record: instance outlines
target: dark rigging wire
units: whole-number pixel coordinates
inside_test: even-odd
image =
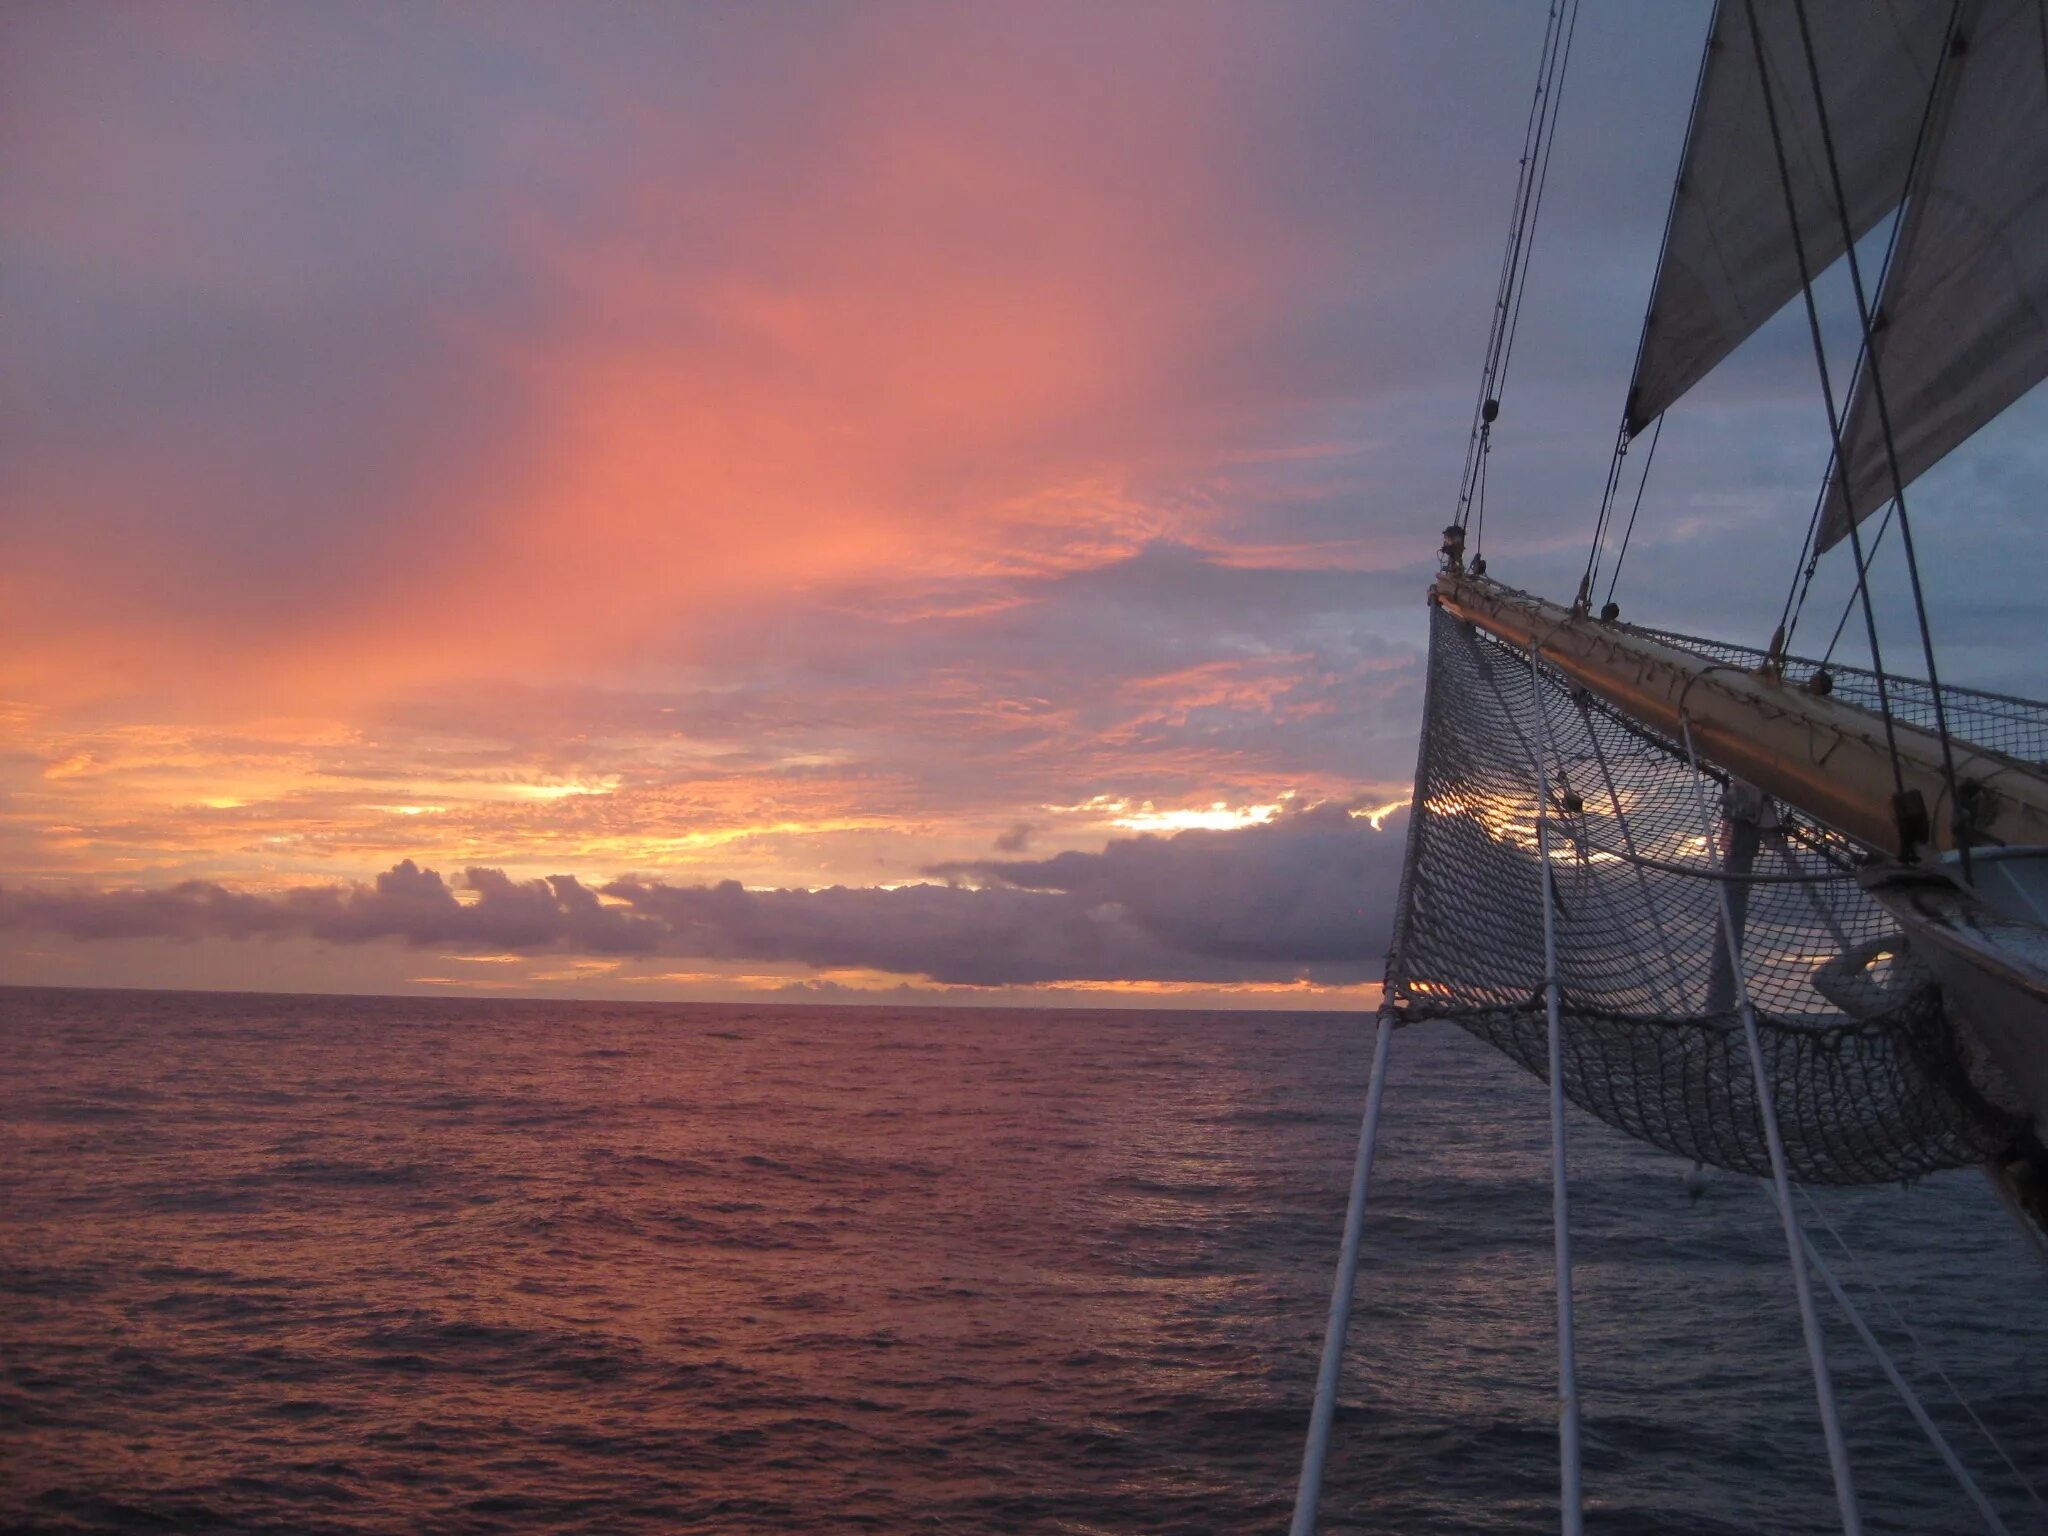
[[[1743,0],[1762,96],[1789,223],[1791,236],[1835,457],[1841,459],[1841,423],[1836,407],[1816,303],[1812,290],[1813,275],[1807,253],[1766,58],[1756,15],[1755,0]],[[1873,609],[1870,604],[1867,583],[1859,580],[1884,729],[1896,792],[1903,799],[1905,786]],[[1859,573],[1865,566],[1854,522],[1850,530]]]
[[[1547,17],[1536,87],[1533,94],[1517,176],[1509,233],[1496,294],[1479,394],[1475,402],[1466,460],[1461,476],[1456,522],[1461,528],[1471,518],[1473,497],[1482,492],[1484,463],[1490,450],[1491,423],[1498,409],[1496,386],[1518,272],[1522,269],[1530,226],[1534,181],[1540,161],[1540,150],[1553,99],[1552,76],[1561,36],[1562,10],[1554,2]]]
[[[1892,486],[1892,505],[1896,511],[1940,743],[1951,817],[1951,831],[1965,883],[1971,881],[1971,860],[1967,824],[1919,569],[1912,537],[1902,475],[1883,380],[1883,371],[1871,345],[1873,318],[1862,277],[1808,20],[1806,0],[1793,0],[1836,207],[1844,241],[1868,366],[1867,370]],[[1865,592],[1865,607],[1869,610],[1867,571],[1859,539],[1854,537],[1859,519],[1848,505],[1848,488],[1838,469],[1836,480],[1845,500],[1858,568],[1858,582]],[[1836,459],[1841,462],[1839,434]]]
[[[1483,538],[1486,469],[1491,447],[1491,427],[1496,416],[1518,328],[1534,234],[1545,191],[1558,118],[1558,98],[1567,69],[1580,0],[1554,0],[1548,16],[1525,136],[1478,399],[1475,403],[1454,523],[1461,530],[1476,518],[1475,555]]]
[[[1552,3],[1539,56],[1538,78],[1529,110],[1506,243],[1493,307],[1478,399],[1474,405],[1466,457],[1461,470],[1456,521],[1462,527],[1469,518],[1488,421],[1484,409],[1498,364],[1504,323],[1525,230],[1530,184],[1548,96],[1547,87],[1561,14],[1557,4]]]
[[[1522,279],[1518,285],[1492,397],[1497,401],[1503,389],[1519,329],[1520,316],[1527,291],[1526,279],[1528,256],[1547,187],[1548,173],[1555,142],[1561,95],[1569,62],[1579,8],[1578,0],[1572,0],[1558,56],[1558,63],[1551,91],[1549,132],[1544,142],[1530,210],[1528,237],[1524,244]]]
[[[1810,518],[1780,619],[1781,649],[1788,654],[1821,557],[1815,539],[1830,487],[1840,468],[1832,450]],[[1912,190],[1929,137],[1944,79],[1939,67],[1930,84],[1897,202],[1903,204]],[[1884,293],[1905,223],[1901,214],[1893,218],[1877,279],[1877,292]],[[1867,331],[1859,340],[1858,353],[1849,382],[1850,393],[1854,395],[1870,358],[1870,338]],[[1943,56],[1947,56],[1956,35],[1962,0],[1953,0],[1944,33]],[[1830,658],[1846,622],[1848,608],[1856,599],[1853,591],[1827,651]],[[2048,49],[2048,0],[2043,0],[2044,49]],[[1882,534],[1871,544],[1873,558]]]
[[[1852,588],[1822,659],[1824,666],[1832,657],[1857,602],[1857,591]],[[1868,559],[1873,562],[1890,527],[1893,509],[1888,505],[1877,532],[1870,545]]]
[[[1620,483],[1621,462],[1630,447],[1635,380],[1639,379],[1656,311],[1657,286],[1653,283],[1631,371],[1632,388],[1624,410],[1599,504],[1582,584],[1588,602],[1597,577],[1614,499]],[[1687,157],[1682,153],[1660,238],[1656,267],[1660,281],[1676,221],[1687,165]],[[1701,49],[1701,61],[1688,114],[1685,143],[1691,146],[1712,58],[1714,22],[1710,20],[1707,44]],[[1647,458],[1629,523],[1631,533],[1648,476],[1650,454]],[[1611,577],[1606,600],[1611,604],[1616,584]],[[1622,555],[1617,557],[1616,575],[1628,541],[1625,532]],[[1662,411],[1657,418],[1661,428]]]
[[[1615,499],[1621,483],[1623,468],[1630,444],[1626,414],[1618,431],[1598,506],[1594,531],[1588,552],[1586,568],[1582,574],[1577,602],[1588,604],[1593,586],[1597,580],[1599,564]]]
[[[1855,590],[1851,588],[1848,601],[1841,604],[1841,617],[1835,621],[1835,632],[1827,638],[1827,653],[1820,658],[1824,667],[1835,659],[1835,647],[1841,644],[1841,632],[1849,626],[1849,614],[1855,611]],[[1892,529],[1892,510],[1884,507],[1884,518],[1878,522],[1878,536],[1870,542],[1870,559],[1875,562],[1879,550],[1884,544],[1884,535]]]
[[[1474,538],[1474,550],[1475,556],[1482,550],[1485,520],[1487,479],[1490,451],[1481,455],[1478,466],[1476,480],[1476,524]]]
[[[1832,659],[1856,602],[1857,592],[1852,589],[1823,654],[1823,665]],[[2048,0],[2038,0],[2036,11],[2044,76],[2044,82],[2048,82]],[[1895,220],[1884,263],[1880,270],[1878,291],[1882,294],[1901,228],[1901,221]],[[1928,107],[1923,117],[1912,160],[1916,166],[1929,129],[1935,97],[1931,90]],[[1893,508],[1888,505],[1870,547],[1869,560],[1874,561],[1891,523]],[[1952,8],[1944,43],[1944,56],[1948,55],[1953,46],[1960,5],[1959,0]],[[1803,606],[1818,557],[1817,552],[1808,563],[1799,602]],[[1796,624],[1798,612],[1795,608],[1791,620]],[[1911,185],[1912,171],[1909,167],[1908,189]],[[1940,82],[1938,74],[1935,84],[1938,89]],[[1827,491],[1824,482],[1822,496]],[[1814,531],[1810,527],[1808,538]],[[1860,357],[1858,369],[1862,366]]]
[[[1633,503],[1609,581],[1604,602],[1612,603],[1616,587],[1642,503],[1645,490],[1661,433],[1664,418],[1661,414],[1656,421],[1645,456]]]

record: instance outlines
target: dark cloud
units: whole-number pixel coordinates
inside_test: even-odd
[[[1376,831],[1341,805],[1326,804],[1284,814],[1267,823],[1234,830],[1199,830],[1113,841],[1100,853],[1067,852],[1036,861],[957,861],[934,867],[930,874],[983,883],[983,888],[1053,894],[1097,913],[1111,913],[1176,951],[1254,964],[1351,964],[1382,949],[1403,850],[1403,838],[1387,830]]]
[[[407,859],[376,877],[373,883],[306,888],[269,896],[238,892],[209,881],[190,881],[159,889],[44,891],[0,888],[0,929],[39,929],[86,941],[143,938],[187,940],[301,937],[342,945],[396,939],[419,946],[626,954],[652,951],[660,944],[660,928],[642,917],[603,905],[597,894],[570,876],[518,883],[491,869],[471,869],[463,880],[473,899],[465,902],[442,876]]]
[[[198,880],[159,890],[0,890],[0,930],[51,931],[73,940],[307,938],[337,945],[390,941],[455,950],[683,957],[878,970],[949,984],[992,986],[1068,981],[1361,981],[1376,978],[1403,839],[1395,825],[1379,832],[1338,805],[1322,805],[1236,831],[1193,831],[1112,841],[1101,853],[1065,853],[1048,860],[956,862],[930,871],[949,883],[899,887],[753,891],[731,881],[690,886],[622,879],[596,890],[570,877],[518,882],[493,869],[470,869],[457,885],[407,859],[366,885],[336,885],[259,896]]]

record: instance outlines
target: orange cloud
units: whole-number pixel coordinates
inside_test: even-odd
[[[1379,649],[1328,636],[1362,594],[1326,573],[1372,565],[1357,537],[1249,522],[1248,502],[1324,501],[1287,477],[1354,471],[1360,438],[1326,419],[1368,387],[1371,368],[1298,319],[1303,294],[1349,291],[1362,206],[1340,166],[1280,180],[1319,40],[1242,11],[1021,15],[855,7],[802,28],[732,26],[683,10],[573,27],[544,10],[374,18],[334,10],[221,19],[173,5],[114,30],[57,10],[11,29],[6,115],[29,153],[0,162],[9,359],[35,359],[0,469],[0,864],[18,881],[307,891],[415,857],[511,873],[885,891],[1036,828],[1033,852],[1089,851],[1133,827],[1215,825],[1216,809],[1356,800],[1389,779],[1343,736],[1349,709],[1399,698]]]

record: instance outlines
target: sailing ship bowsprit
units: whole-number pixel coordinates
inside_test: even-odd
[[[1293,1531],[1313,1531],[1391,1031],[1404,1020],[1451,1019],[1550,1083],[1557,1248],[1562,1527],[1580,1529],[1564,1103],[1698,1163],[1768,1179],[1779,1208],[1845,1530],[1861,1528],[1812,1297],[1813,1277],[1836,1289],[1793,1215],[1793,1183],[1870,1184],[1980,1164],[2045,1263],[2048,1222],[2048,704],[1941,684],[1912,535],[1907,488],[2048,374],[2048,0],[1720,0],[1712,23],[1654,285],[1583,579],[1568,601],[1547,601],[1493,579],[1480,552],[1487,467],[1576,16],[1576,0],[1551,9],[1461,492],[1432,587],[1428,683],[1408,851],[1345,1240]],[[1752,332],[1796,301],[1804,306],[1833,453],[1777,633],[1755,648],[1624,624],[1611,594],[1635,515],[1622,488],[1628,450]],[[1851,560],[1868,670],[1793,653],[1805,589],[1820,559]],[[1887,669],[1867,569],[1893,530],[1912,590],[1913,664]],[[1839,263],[1856,298],[1857,364],[1844,398],[1835,395],[1813,283]],[[1891,220],[1883,270],[1869,272],[1858,242]],[[1943,1444],[1938,1445],[1993,1529],[1999,1519]]]

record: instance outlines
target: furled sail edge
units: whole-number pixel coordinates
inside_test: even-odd
[[[2048,374],[2048,65],[2038,32],[2037,0],[1989,0],[1958,57],[1918,170],[1890,276],[1879,298],[1868,359],[1858,378],[1844,419],[1841,463],[1829,488],[1817,547],[1823,551],[2002,412]],[[1896,482],[1884,437],[1887,424],[1897,458]]]
[[[1627,405],[1625,428],[1632,435],[1647,426],[1800,291],[1801,264],[1787,225],[1785,191],[1756,66],[1759,40],[1768,67],[1809,277],[1836,261],[1845,248],[1793,6],[1719,0]],[[1853,235],[1859,238],[1901,202],[1929,93],[1937,80],[1952,7],[1934,0],[1808,0],[1807,14],[1819,46],[1828,48],[1828,109]]]

